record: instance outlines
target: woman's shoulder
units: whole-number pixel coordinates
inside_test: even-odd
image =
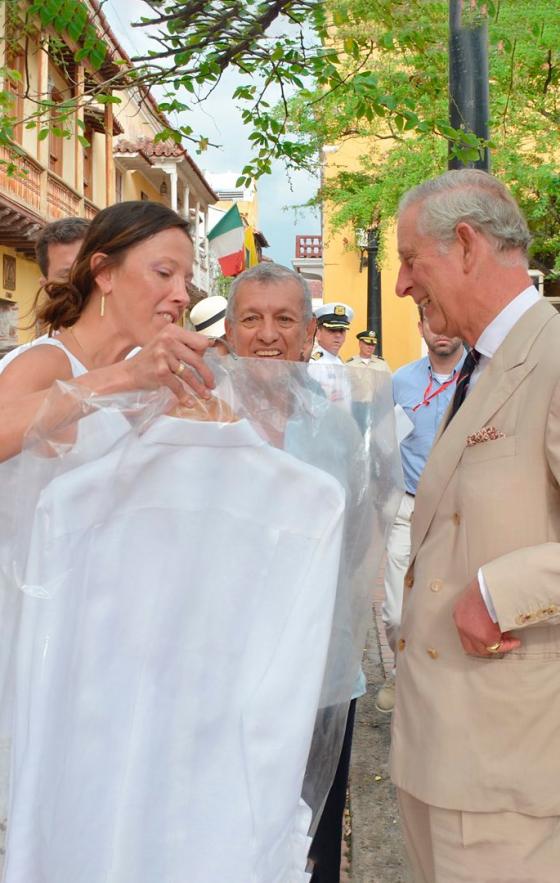
[[[68,380],[77,375],[72,361],[77,361],[64,346],[54,339],[47,339],[43,341],[37,340],[32,346],[22,347],[21,351],[12,357],[0,375],[0,399],[10,397],[14,394],[23,394],[46,389],[52,385],[56,380]]]

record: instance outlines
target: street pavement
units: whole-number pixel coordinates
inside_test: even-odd
[[[381,617],[381,605],[383,597],[383,585],[381,576],[376,582],[373,595],[373,612],[364,659],[364,668],[368,687],[367,694],[358,701],[356,724],[354,735],[346,825],[345,844],[341,883],[410,883],[399,826],[395,792],[388,775],[388,759],[390,739],[390,715],[379,713],[374,706],[375,695],[385,678],[391,674],[393,659],[385,638]]]

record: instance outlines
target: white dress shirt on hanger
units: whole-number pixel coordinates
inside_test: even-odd
[[[324,672],[337,585],[345,501],[343,487],[332,477],[263,442],[246,420],[222,425],[161,417],[142,435],[122,434],[122,415],[115,414],[117,443],[103,456],[60,475],[43,491],[35,519],[26,571],[17,660],[17,696],[8,835],[4,883],[304,883],[310,814],[300,797]]]

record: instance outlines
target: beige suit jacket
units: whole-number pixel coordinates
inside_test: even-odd
[[[411,562],[405,581],[405,596],[397,665],[397,697],[393,720],[391,769],[395,784],[424,802],[446,808],[473,811],[514,811],[540,816],[560,814],[560,404],[560,315],[546,302],[538,302],[518,321],[485,369],[448,428],[440,431],[418,488],[413,522]],[[481,566],[503,630],[513,629],[523,643],[520,649],[499,658],[475,658],[464,653],[451,615],[456,597],[476,576]],[[468,445],[466,439],[487,426],[497,438]]]

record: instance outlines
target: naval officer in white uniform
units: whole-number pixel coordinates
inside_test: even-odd
[[[338,354],[346,338],[346,334],[354,315],[352,308],[341,302],[322,304],[315,312],[317,321],[316,344],[311,359],[325,363],[343,364]]]
[[[321,370],[315,373],[316,378],[322,385],[326,396],[332,401],[348,407],[351,400],[351,391],[346,372],[342,370],[344,363],[338,354],[344,342],[353,317],[353,309],[340,301],[321,305],[315,312],[317,321],[316,344],[309,363],[310,373],[314,374],[313,368],[316,364],[333,366],[332,371]]]

